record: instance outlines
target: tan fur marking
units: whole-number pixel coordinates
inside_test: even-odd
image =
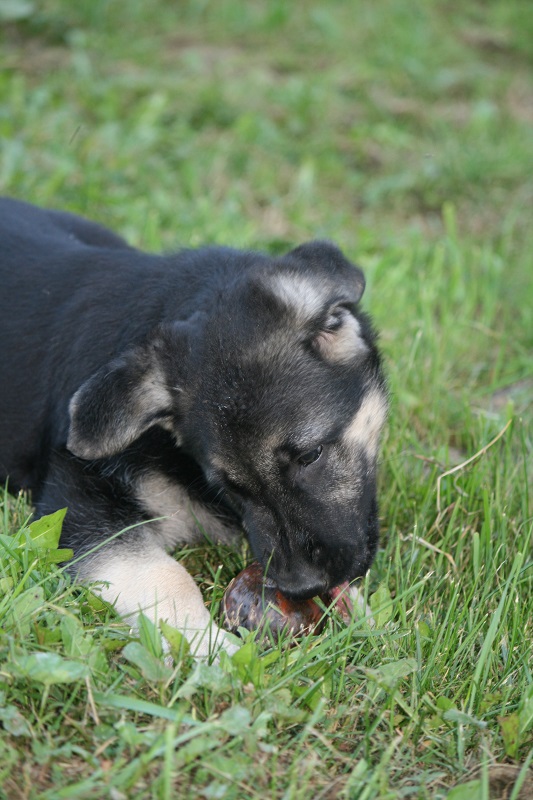
[[[307,279],[303,276],[289,273],[283,273],[272,276],[267,287],[274,292],[284,304],[288,306],[296,313],[298,323],[303,324],[321,311],[327,299],[327,289],[316,282]]]
[[[166,549],[170,550],[180,543],[202,542],[202,531],[215,542],[231,543],[237,534],[233,532],[203,506],[191,500],[185,490],[161,473],[154,472],[144,476],[137,486],[136,492],[140,501],[157,522],[153,522],[153,529],[159,541]]]
[[[70,428],[66,447],[76,455],[86,459],[97,458],[118,452],[123,449],[149,427],[146,418],[155,412],[165,411],[170,404],[170,395],[164,383],[164,375],[158,366],[154,365],[139,383],[135,384],[124,398],[122,407],[106,409],[106,413],[113,416],[114,424],[108,426],[104,439],[101,435],[94,441],[88,440],[79,434],[78,419],[81,409],[86,401],[87,385],[91,386],[93,394],[99,391],[98,386],[95,391],[91,378],[78,389],[69,402]],[[162,419],[157,423],[169,429],[171,423]],[[114,371],[110,370],[109,375],[113,375]]]
[[[126,552],[123,547],[90,560],[83,572],[84,582],[93,581],[103,584],[96,590],[108,602],[114,604],[117,612],[134,626],[140,610],[157,624],[158,620],[164,620],[184,634],[191,646],[191,652],[197,657],[204,658],[222,647],[230,652],[236,649],[224,633],[212,621],[209,613],[204,605],[200,590],[184,567],[170,557],[156,545],[148,540],[140,552]]]
[[[342,320],[342,324],[337,330],[325,330],[320,332],[314,340],[315,345],[324,358],[335,363],[350,363],[358,355],[367,351],[367,345],[361,337],[361,330],[359,322],[352,314],[346,312]]]
[[[384,394],[375,388],[367,394],[354,418],[344,433],[344,440],[349,444],[356,444],[361,446],[368,452],[371,457],[375,457],[378,447],[380,433],[385,421],[387,412],[387,403]]]

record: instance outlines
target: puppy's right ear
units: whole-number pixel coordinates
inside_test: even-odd
[[[145,344],[137,347],[112,361],[99,370],[84,383],[73,396],[69,404],[70,424],[67,447],[73,454],[84,459],[94,459],[112,456],[122,451],[149,428],[157,424],[170,428],[175,411],[176,398],[180,391],[173,374],[171,389],[165,368],[170,360],[177,365],[181,364],[188,344],[187,324],[179,323],[173,327],[171,335],[165,331]]]

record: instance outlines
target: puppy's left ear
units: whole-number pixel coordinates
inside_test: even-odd
[[[306,316],[312,326],[311,345],[329,363],[348,364],[369,349],[363,337],[360,323],[355,313],[355,307],[362,297],[365,286],[365,278],[360,268],[350,262],[336,246],[326,241],[314,241],[300,246],[288,254],[293,258],[297,258],[305,268],[300,274],[293,279],[293,296],[295,303],[299,305],[301,318]],[[311,273],[313,280],[308,280]]]
[[[73,454],[84,459],[96,459],[112,456],[122,451],[149,428],[158,424],[169,428],[175,413],[176,397],[180,390],[177,386],[171,390],[165,367],[170,356],[177,363],[185,356],[187,333],[173,330],[171,336],[166,332],[118,357],[93,374],[74,394],[69,404],[70,424],[67,447]],[[167,349],[171,340],[171,354]]]
[[[331,242],[319,240],[309,242],[299,246],[291,251],[288,255],[305,263],[326,284],[332,284],[337,288],[342,290],[346,304],[357,304],[363,295],[365,287],[365,278],[361,269],[346,258],[340,249]]]

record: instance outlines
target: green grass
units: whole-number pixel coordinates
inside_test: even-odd
[[[195,665],[182,653],[172,670],[161,660],[159,635],[147,624],[136,641],[114,613],[84,589],[71,585],[27,527],[32,510],[27,498],[4,497],[0,541],[0,798],[244,798],[379,800],[447,797],[456,800],[488,800],[489,796],[530,797],[533,744],[533,578],[532,557],[533,235],[533,13],[524,0],[467,1],[335,0],[310,2],[207,0],[138,2],[44,0],[30,4],[0,0],[0,19],[15,7],[20,18],[2,26],[0,45],[0,192],[85,214],[113,227],[139,246],[155,250],[212,242],[279,252],[311,237],[331,237],[364,267],[368,282],[365,304],[379,327],[391,386],[392,408],[381,459],[382,544],[366,585],[378,626],[328,624],[325,632],[292,649],[286,644],[260,650],[249,640],[237,656],[218,665]],[[224,587],[247,556],[209,547],[180,554],[197,578],[216,616]]]

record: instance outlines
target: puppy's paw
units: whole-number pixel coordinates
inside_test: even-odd
[[[101,582],[98,592],[105,600],[114,604],[117,612],[134,626],[140,611],[157,625],[162,620],[181,633],[188,641],[191,654],[200,659],[215,657],[223,650],[231,655],[239,648],[228,634],[216,626],[204,604],[200,590],[184,567],[158,548],[151,548],[134,554],[118,548],[109,552],[106,557],[93,560],[84,571],[83,579]],[[170,653],[170,646],[167,642],[166,651]]]

